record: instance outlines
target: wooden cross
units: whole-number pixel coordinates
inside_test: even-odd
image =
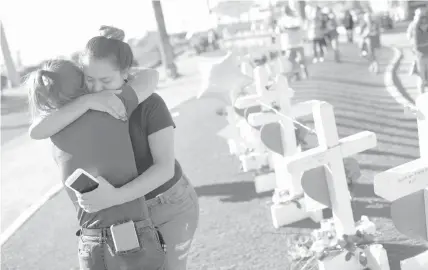
[[[428,135],[428,94],[422,94],[416,101],[416,107],[419,113],[417,120],[420,152],[420,158],[378,174],[374,178],[374,190],[377,195],[391,202],[391,217],[397,230],[409,237],[423,239],[426,243],[428,240],[428,145],[427,141]],[[417,270],[428,269],[428,251],[416,256],[405,260],[401,262],[401,270]]]
[[[323,166],[325,167],[325,178],[337,233],[341,235],[345,234],[352,235],[356,233],[355,225],[345,171],[343,158],[353,155],[371,148],[375,147],[377,142],[375,133],[366,131],[345,138],[339,139],[333,108],[329,103],[320,101],[312,103],[313,107],[313,115],[319,146],[315,148],[299,153],[287,158],[286,166],[292,174],[299,174]],[[324,175],[319,175],[319,179],[312,180],[314,185],[323,180]],[[305,192],[309,191],[304,187]],[[311,193],[315,193],[312,189]]]
[[[234,105],[236,108],[241,109],[247,108],[249,107],[260,106],[259,100],[262,100],[267,103],[270,104],[277,99],[277,95],[275,91],[271,91],[267,89],[268,81],[268,76],[266,68],[263,66],[259,66],[254,69],[254,82],[255,86],[256,94],[239,97],[235,100]]]
[[[272,115],[276,117],[265,118],[266,122],[258,121],[256,125],[262,125],[260,137],[266,148],[270,150],[274,172],[264,176],[255,179],[256,183],[256,191],[261,192],[268,191],[277,188],[279,194],[285,195],[285,201],[293,199],[302,195],[303,191],[301,183],[301,174],[296,174],[290,173],[285,165],[288,156],[295,155],[299,150],[296,139],[293,113],[300,116],[305,116],[312,113],[312,109],[313,101],[295,104],[292,106],[291,102],[294,92],[288,85],[287,79],[281,75],[277,75],[275,83],[272,87],[272,91],[276,91],[278,94],[279,109],[276,113]],[[320,212],[318,210],[324,208],[318,202],[313,200],[305,195],[304,208],[299,210],[277,205],[272,206],[271,210],[274,226],[277,228],[282,226],[308,217],[308,215],[312,218],[319,216]],[[262,113],[254,113],[249,116],[250,122],[260,116],[273,113],[260,112]],[[316,210],[309,213],[307,210]]]
[[[261,131],[261,138],[266,147],[272,152],[276,182],[276,187],[281,190],[286,190],[293,196],[300,194],[303,192],[300,182],[300,176],[290,175],[287,169],[284,165],[284,157],[296,154],[298,150],[296,140],[294,128],[294,123],[292,118],[287,118],[279,116],[276,121],[266,122]],[[291,99],[295,92],[290,88],[289,88],[287,80],[282,76],[278,75],[272,90],[277,92],[279,104],[279,111],[282,115],[291,116]],[[291,183],[287,180],[291,179]]]
[[[418,129],[420,152],[420,158],[383,172],[376,175],[374,181],[374,188],[377,195],[389,201],[393,201],[425,188],[428,187],[428,121],[428,117],[418,117],[417,121]],[[416,106],[424,116],[428,116],[428,110],[426,106],[428,105],[428,94],[424,94],[417,99]]]

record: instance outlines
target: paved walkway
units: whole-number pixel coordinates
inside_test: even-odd
[[[273,229],[267,204],[270,200],[270,193],[255,194],[252,175],[239,173],[239,163],[235,157],[229,156],[226,142],[215,135],[226,125],[226,120],[215,113],[220,104],[218,100],[208,99],[197,100],[191,99],[173,109],[180,114],[175,119],[177,124],[176,137],[176,150],[178,158],[195,186],[200,199],[201,210],[200,223],[190,256],[189,269],[240,269],[247,270],[288,269],[287,244],[295,234],[308,233],[318,225],[306,220],[277,230]],[[348,136],[360,131],[367,130],[375,132],[378,137],[378,147],[355,156],[361,165],[363,177],[352,187],[355,198],[353,204],[356,220],[362,215],[370,216],[379,228],[378,239],[388,250],[392,270],[398,270],[399,261],[420,252],[425,249],[421,244],[405,237],[396,232],[390,218],[388,203],[374,195],[372,181],[374,174],[409,161],[418,157],[417,129],[413,116],[403,114],[403,108],[386,92],[382,73],[393,56],[392,50],[382,49],[379,54],[381,74],[377,75],[368,72],[368,64],[358,57],[357,47],[343,44],[343,63],[337,64],[332,61],[331,55],[327,56],[326,62],[310,66],[311,79],[291,84],[296,91],[295,101],[318,99],[328,101],[334,106],[340,137]],[[48,202],[14,235],[2,247],[2,269],[69,269],[77,266],[75,231],[77,227],[74,210],[65,193],[61,192]],[[163,91],[176,94],[197,91],[199,79],[196,73],[176,82]]]

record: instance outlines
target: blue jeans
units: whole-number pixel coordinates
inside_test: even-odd
[[[116,254],[113,241],[110,235],[100,236],[81,235],[79,239],[78,249],[78,253],[80,268],[82,270],[137,270],[145,269],[150,270],[163,270],[165,266],[165,252],[161,246],[159,237],[153,227],[145,227],[137,229],[137,233],[140,244],[140,248],[138,251],[134,251],[123,254]]]
[[[167,260],[165,270],[185,270],[187,265],[187,260],[192,241],[199,221],[199,207],[198,198],[195,190],[184,174],[181,179],[173,186],[170,189],[154,198],[146,201],[152,221],[161,233],[166,244],[166,250]]]
[[[188,253],[198,224],[199,216],[199,206],[197,194],[185,175],[180,180],[168,190],[154,198],[146,201],[149,210],[151,221],[155,227],[159,230],[166,245],[166,263],[165,260],[165,253],[160,244],[158,236],[153,230],[145,230],[142,228],[138,230],[138,234],[142,250],[122,255],[115,254],[113,241],[110,236],[102,237],[81,235],[79,241],[79,262],[81,270],[182,270],[186,269]],[[146,247],[143,243],[147,243]]]

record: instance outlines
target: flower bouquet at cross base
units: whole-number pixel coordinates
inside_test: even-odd
[[[366,216],[362,216],[360,221],[356,225],[358,229],[355,235],[344,235],[340,236],[336,234],[335,226],[333,219],[326,219],[321,221],[321,228],[313,231],[311,235],[296,236],[292,239],[293,243],[289,245],[289,255],[293,261],[300,261],[307,260],[314,258],[321,261],[329,257],[334,257],[346,251],[345,260],[348,261],[355,257],[363,268],[365,266],[364,270],[369,270],[367,256],[364,250],[370,245],[374,243],[375,225]]]

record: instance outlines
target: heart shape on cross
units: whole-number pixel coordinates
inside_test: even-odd
[[[303,173],[301,180],[303,190],[307,196],[316,201],[327,207],[332,207],[331,203],[330,196],[328,188],[327,179],[326,173],[330,173],[329,172],[325,165],[307,171]]]
[[[285,148],[282,143],[281,136],[281,132],[283,129],[283,125],[279,122],[273,122],[275,123],[270,123],[266,124],[261,127],[260,134],[261,140],[266,147],[271,151],[280,155],[283,155]]]
[[[423,239],[424,241],[428,241],[427,229],[428,227],[426,216],[426,212],[428,205],[428,191],[424,190],[419,190],[419,191],[403,197],[392,202],[391,207],[391,217],[396,228],[400,232],[409,237],[417,239]]]
[[[331,207],[331,202],[328,188],[327,177],[331,177],[330,172],[327,166],[328,165],[324,165],[304,172],[301,181],[303,189],[307,196],[320,203],[328,207]],[[344,159],[343,163],[348,184],[358,179],[361,175],[359,165],[357,160],[349,157]]]

